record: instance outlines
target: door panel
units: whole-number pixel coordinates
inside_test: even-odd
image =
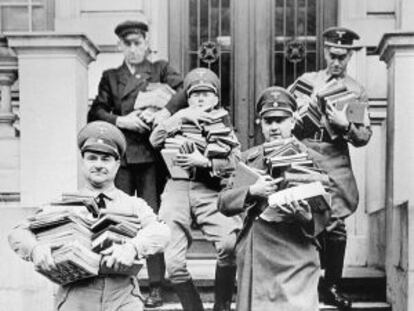
[[[170,61],[185,74],[191,69],[198,66],[210,68],[219,75],[222,85],[221,93],[222,103],[230,112],[235,129],[244,149],[262,142],[260,128],[255,121],[255,101],[262,90],[271,85],[288,86],[304,72],[318,70],[323,67],[322,34],[324,29],[336,25],[338,0],[176,0],[169,1],[170,51]],[[348,220],[349,228],[349,245],[347,253],[347,263],[360,265],[366,263],[366,225],[359,234],[355,234],[354,216]],[[201,53],[200,47],[207,42],[212,42],[212,48],[216,48],[216,58],[206,60],[206,53]],[[361,207],[357,213],[361,224],[366,220],[365,212]]]

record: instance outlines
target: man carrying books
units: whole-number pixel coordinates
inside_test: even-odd
[[[217,251],[217,261],[215,283],[215,311],[229,311],[234,287],[236,269],[233,251],[237,233],[241,226],[240,218],[223,216],[217,209],[218,192],[221,188],[221,180],[233,170],[236,161],[239,157],[239,144],[228,122],[228,116],[226,110],[218,108],[220,84],[217,75],[207,68],[196,68],[187,74],[184,81],[184,88],[188,97],[188,108],[182,109],[158,125],[151,134],[150,141],[155,148],[163,148],[161,152],[169,168],[171,175],[163,193],[159,215],[171,229],[172,239],[165,251],[166,266],[169,277],[185,311],[203,311],[203,306],[186,265],[186,255],[191,242],[191,225],[193,220],[199,225],[205,237],[214,244]]]
[[[295,135],[308,147],[314,150],[316,155],[315,160],[321,168],[326,170],[333,182],[332,213],[331,223],[321,237],[322,250],[321,255],[321,263],[325,270],[325,284],[322,294],[326,302],[345,310],[351,308],[351,301],[342,295],[338,286],[341,279],[347,238],[344,220],[355,211],[358,205],[358,190],[352,169],[348,146],[349,143],[356,147],[367,145],[372,133],[367,109],[368,105],[368,97],[363,87],[346,73],[347,66],[354,50],[359,49],[353,42],[360,38],[354,31],[341,27],[333,27],[324,31],[324,52],[327,68],[317,72],[306,73],[299,78],[291,88],[294,93],[300,89],[309,91],[307,101],[301,96],[303,116],[295,128]],[[313,122],[307,122],[305,118],[322,123],[314,129]],[[316,114],[307,112],[318,110],[319,114],[317,118],[306,118]]]
[[[88,121],[102,120],[112,123],[122,130],[127,140],[126,156],[121,161],[121,165],[115,181],[117,187],[129,194],[141,197],[153,208],[154,212],[158,212],[160,201],[160,195],[165,184],[166,176],[165,168],[159,155],[152,147],[148,140],[149,134],[155,118],[162,116],[168,116],[176,111],[181,104],[186,105],[185,101],[179,95],[183,92],[178,92],[178,100],[174,95],[164,108],[155,113],[153,107],[143,110],[137,103],[145,94],[146,102],[153,101],[163,102],[162,96],[165,90],[179,90],[182,86],[182,77],[167,61],[161,60],[153,62],[148,59],[149,50],[148,25],[143,21],[126,21],[118,24],[114,31],[119,39],[119,47],[124,55],[124,62],[120,67],[104,71],[99,85],[98,94],[93,102],[88,115]],[[150,294],[145,303],[146,307],[157,307],[162,304],[161,291],[161,285],[164,279],[165,269],[162,253],[147,259],[150,283]],[[154,91],[154,86],[159,89]]]
[[[9,236],[9,242],[13,250],[24,259],[33,262],[36,269],[58,283],[67,285],[59,287],[56,297],[56,309],[68,311],[115,310],[132,311],[143,310],[137,279],[136,275],[129,275],[125,272],[134,265],[137,260],[163,251],[170,239],[170,230],[166,225],[158,221],[157,217],[145,201],[139,198],[130,196],[115,187],[114,180],[120,165],[120,158],[124,155],[126,147],[126,141],[121,131],[112,124],[102,121],[95,121],[85,126],[80,132],[78,138],[78,144],[82,157],[82,172],[85,182],[85,187],[79,191],[79,197],[91,196],[96,199],[100,214],[113,214],[128,220],[133,224],[130,228],[141,228],[135,237],[123,240],[122,243],[114,243],[97,254],[91,251],[90,240],[87,244],[88,230],[87,224],[93,223],[93,217],[86,207],[79,206],[76,210],[72,210],[77,216],[68,216],[78,224],[83,223],[84,242],[75,241],[79,235],[75,234],[73,240],[64,242],[63,245],[41,242],[33,232],[33,223],[26,222],[14,229]],[[62,206],[50,206],[48,211],[43,210],[36,214],[38,220],[42,213],[45,217],[54,213],[58,219],[59,211]],[[75,273],[82,272],[78,279],[66,284],[67,278],[64,273]],[[70,260],[64,260],[65,256],[70,256],[77,253],[79,259],[72,256]],[[63,206],[62,214],[67,213],[68,209]],[[60,233],[55,227],[55,234]],[[83,268],[83,270],[73,268]],[[59,254],[60,258],[55,255]]]
[[[243,152],[242,160],[226,187],[219,195],[219,211],[229,216],[244,213],[244,224],[236,245],[238,275],[237,280],[237,310],[242,311],[280,310],[299,311],[319,311],[317,289],[320,273],[318,253],[315,244],[315,236],[319,233],[329,217],[329,205],[325,204],[320,212],[314,211],[306,201],[298,200],[291,196],[284,198],[284,204],[271,202],[279,189],[287,180],[280,171],[272,173],[267,150],[271,146],[276,146],[276,151],[287,146],[292,151],[284,152],[286,159],[297,150],[302,155],[306,150],[303,145],[292,137],[294,122],[293,115],[296,110],[296,100],[282,87],[270,87],[265,90],[258,99],[256,110],[259,116],[265,143]],[[302,161],[301,165],[306,171],[309,164]],[[240,172],[244,172],[242,178],[239,177]],[[284,167],[287,170],[293,163]],[[291,191],[296,188],[286,188]]]

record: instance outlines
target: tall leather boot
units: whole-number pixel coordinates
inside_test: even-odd
[[[346,246],[346,240],[325,239],[325,252],[326,258],[325,263],[325,287],[324,292],[325,302],[332,305],[336,306],[340,310],[350,310],[352,306],[352,302],[348,299],[342,295],[342,294],[339,290],[339,286],[342,276],[342,272],[344,263],[344,259]]]
[[[183,283],[173,284],[173,287],[179,298],[183,308],[183,311],[204,311],[203,305],[199,294],[192,280],[189,280]]]
[[[232,298],[233,292],[235,286],[236,266],[218,266],[217,264],[215,275],[215,301],[213,311],[230,311],[231,307]]]

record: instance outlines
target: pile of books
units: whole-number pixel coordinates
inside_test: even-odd
[[[122,244],[129,239],[135,237],[138,232],[141,228],[140,222],[138,221],[136,217],[114,214],[107,214],[98,220],[90,226],[90,231],[93,233],[91,246],[93,251],[99,252],[109,247],[114,243]]]
[[[152,124],[154,113],[163,108],[164,108],[171,98],[176,92],[167,84],[163,83],[149,83],[145,91],[140,91],[138,95],[134,105],[134,109],[138,112],[141,119],[148,124]]]
[[[107,214],[100,218],[95,219],[70,208],[70,204],[66,201],[59,205],[58,202],[54,202],[50,209],[41,212],[28,219],[29,223],[29,230],[35,234],[37,240],[41,243],[50,245],[52,251],[52,255],[57,268],[51,272],[38,271],[54,282],[63,285],[83,279],[105,274],[137,274],[143,264],[138,261],[128,269],[123,271],[115,271],[106,267],[104,263],[106,258],[98,253],[115,243],[123,243],[127,240],[135,236],[141,227],[136,217],[114,214]]]
[[[223,158],[227,157],[233,148],[239,145],[237,138],[234,135],[230,127],[225,125],[225,120],[228,116],[228,112],[223,108],[212,110],[209,114],[209,120],[200,122],[200,127],[193,124],[182,124],[180,131],[172,137],[167,138],[164,143],[164,148],[160,150],[172,178],[179,179],[188,179],[192,173],[185,169],[175,164],[174,158],[180,153],[192,153],[195,147],[209,159],[216,158]]]
[[[316,93],[316,101],[310,98],[309,92],[313,92],[313,88],[308,87],[308,84],[300,79],[298,79],[289,91],[297,98],[301,96],[309,96],[308,104],[306,109],[301,109],[295,126],[298,127],[293,131],[300,132],[305,137],[314,137],[316,132],[321,131],[321,129],[325,129],[331,140],[337,139],[338,135],[332,127],[326,117],[327,104],[338,110],[346,109],[347,118],[349,122],[359,124],[364,124],[368,117],[368,105],[364,103],[360,103],[355,94],[347,89],[345,85],[340,81],[336,80],[332,80]]]

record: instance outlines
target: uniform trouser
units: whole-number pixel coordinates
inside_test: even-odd
[[[165,221],[171,230],[171,240],[165,251],[166,266],[170,281],[174,284],[184,283],[192,278],[187,268],[186,263],[186,255],[191,243],[191,224],[193,219],[196,221],[207,240],[213,242],[217,253],[217,264],[220,266],[233,266],[236,264],[234,251],[237,233],[240,229],[242,224],[241,218],[237,216],[233,217],[226,217],[217,210],[217,203],[218,195],[217,191],[210,189],[200,182],[183,180],[169,180],[161,197],[162,200],[159,214],[160,218]]]
[[[154,163],[131,164],[120,168],[115,180],[115,185],[120,189],[130,195],[135,195],[142,198],[152,207],[153,211],[157,214],[160,206],[160,194],[162,193],[165,183],[165,177],[164,168],[160,163],[152,162]],[[147,264],[149,279],[151,285],[158,286],[163,281],[165,272],[164,254],[157,254],[147,258]]]
[[[321,246],[320,255],[321,266],[325,271],[325,280],[328,285],[331,283],[335,284],[339,281],[342,275],[347,237],[346,227],[344,218],[336,218],[332,217],[329,222],[325,230],[318,236],[318,240]]]
[[[139,286],[136,277],[120,276],[112,277],[99,277],[87,279],[59,288],[56,294],[55,301],[55,310],[60,311],[139,311],[143,310],[143,304],[140,298]]]

